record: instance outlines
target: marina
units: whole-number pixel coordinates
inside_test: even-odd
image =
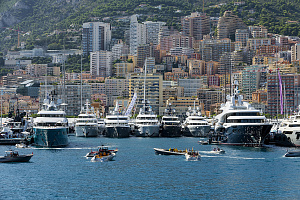
[[[209,153],[213,146],[196,144],[199,138],[190,137],[172,138],[145,138],[133,137],[120,139],[103,137],[89,138],[69,136],[70,144],[64,148],[32,148],[19,150],[19,154],[34,154],[29,163],[1,164],[3,190],[17,189],[12,193],[2,193],[2,199],[30,199],[34,198],[43,199],[95,199],[99,198],[106,199],[114,198],[119,199],[155,199],[159,198],[166,199],[232,199],[237,198],[246,199],[250,196],[254,199],[298,199],[300,194],[298,188],[300,184],[300,180],[295,172],[300,170],[299,158],[285,158],[286,148],[281,147],[261,148],[230,146],[221,146],[227,153],[223,155],[213,155]],[[201,153],[201,161],[195,162],[187,162],[184,156],[157,156],[152,150],[156,147],[175,147],[179,149],[193,148]],[[97,149],[98,144],[105,144],[111,149],[118,148],[117,158],[109,162],[92,162],[84,156],[90,149]],[[0,146],[0,152],[7,151],[7,146]],[[111,188],[118,188],[118,190],[111,190]],[[24,181],[29,184],[24,185]]]

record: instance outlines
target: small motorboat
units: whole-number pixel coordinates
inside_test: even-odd
[[[199,152],[198,151],[190,150],[192,151],[187,151],[189,152],[185,153],[186,160],[189,161],[196,161],[201,160],[201,156]]]
[[[108,152],[106,151],[113,153],[117,153],[118,151],[118,149],[108,149],[108,147],[103,145],[101,146],[100,147],[99,145],[98,150],[95,151],[91,150],[91,152],[87,153],[85,157],[93,157],[99,153],[100,152]]]
[[[100,152],[95,155],[91,160],[92,162],[96,162],[100,161],[101,162],[112,161],[113,159],[116,155],[116,153],[114,153],[107,151],[109,152],[103,152],[105,151],[101,152]]]
[[[24,143],[21,143],[14,145],[18,148],[27,148],[28,146],[28,145]]]
[[[200,141],[198,142],[202,145],[208,145],[210,143],[207,141]]]
[[[218,148],[214,148],[211,152],[210,150],[210,153],[219,154],[225,154],[225,150],[221,149],[217,147]]]
[[[300,157],[300,151],[287,151],[287,154],[286,152],[285,157]]]
[[[31,158],[33,156],[33,152],[32,154],[23,155],[19,155],[18,151],[8,150],[10,151],[5,151],[5,156],[0,156],[0,163],[11,162],[28,162]]]
[[[178,150],[177,148],[163,149],[158,148],[154,148],[155,152],[155,154],[162,155],[185,155],[186,152],[187,154],[187,150]]]

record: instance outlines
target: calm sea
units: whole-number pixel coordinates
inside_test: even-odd
[[[258,148],[220,146],[227,152],[223,155],[213,155],[209,153],[214,146],[198,145],[198,138],[129,138],[125,139],[93,138],[78,138],[70,135],[70,144],[67,148],[59,149],[19,149],[20,154],[33,152],[34,155],[29,163],[0,163],[1,183],[1,194],[0,199],[300,199],[300,158],[287,158],[283,157],[287,149],[276,147],[264,149]],[[102,144],[120,149],[114,162],[91,162],[83,156],[92,149]],[[181,149],[192,148],[200,151],[202,156],[201,161],[186,161],[184,156],[171,156],[155,155],[153,147],[162,148],[176,148]],[[0,153],[3,154],[9,147],[0,145]]]

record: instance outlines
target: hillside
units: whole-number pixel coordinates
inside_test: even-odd
[[[187,15],[195,11],[202,12],[202,1],[192,0],[91,0],[59,0],[55,1],[51,0],[1,0],[0,5],[0,51],[6,51],[17,45],[18,35],[19,30],[21,41],[26,41],[26,49],[31,49],[35,46],[45,46],[50,49],[72,48],[80,48],[81,41],[80,40],[82,23],[90,21],[102,21],[104,17],[107,22],[111,22],[113,29],[113,38],[123,38],[124,30],[128,28],[129,22],[121,20],[133,14],[141,14],[140,21],[150,20],[155,21],[165,21],[168,25],[172,25],[180,29],[180,17]],[[226,1],[214,0],[209,2],[205,2],[205,12],[212,17],[219,17],[226,10],[231,10],[242,18],[249,25],[263,25],[267,27],[270,32],[287,35],[300,36],[300,23],[290,21],[296,21],[300,19],[300,0],[292,0],[288,1],[282,0],[246,0],[244,5],[234,5],[232,1]],[[9,27],[10,29],[2,27]],[[224,3],[221,5],[217,4]]]

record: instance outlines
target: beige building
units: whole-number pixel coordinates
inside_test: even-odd
[[[239,17],[235,15],[230,11],[225,11],[223,16],[219,19],[217,27],[218,31],[217,39],[231,38],[234,37],[235,33],[237,29],[247,29],[247,27],[245,23]]]
[[[147,74],[145,83],[146,99],[149,100],[153,110],[158,114],[159,109],[163,104],[163,76],[159,74]],[[141,108],[142,106],[142,102],[144,99],[144,75],[143,73],[141,74],[130,74],[128,78],[129,80],[129,96],[130,100],[132,99],[134,94],[135,90],[137,91],[137,97],[136,104],[135,104],[137,108]],[[137,109],[137,114],[139,110],[140,109]]]
[[[293,61],[300,60],[300,43],[297,43],[291,47],[291,61]]]
[[[115,63],[114,65],[115,71],[115,76],[120,77],[126,77],[127,74],[130,73],[134,72],[134,64],[132,63],[123,62],[119,63]]]

